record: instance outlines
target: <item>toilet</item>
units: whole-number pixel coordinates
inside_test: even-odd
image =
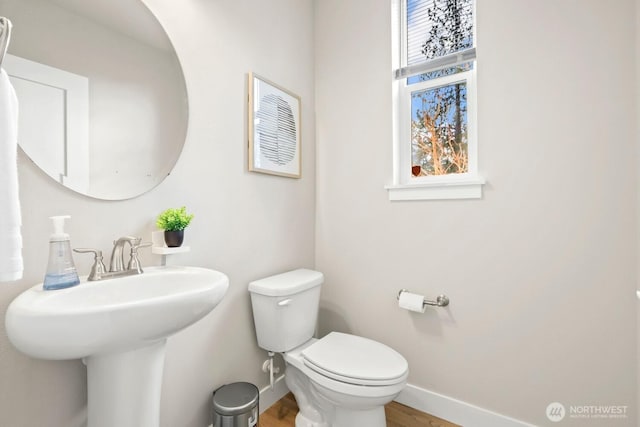
[[[384,405],[392,401],[405,388],[409,365],[403,356],[388,346],[366,338],[334,331],[319,339],[314,338],[320,298],[320,291],[324,278],[322,273],[307,269],[299,269],[249,283],[258,346],[270,352],[281,353],[286,364],[285,381],[300,407],[296,420],[296,427],[386,427]]]

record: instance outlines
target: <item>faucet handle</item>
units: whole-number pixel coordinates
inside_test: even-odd
[[[148,247],[153,244],[149,242],[141,243],[142,238],[139,238],[135,241],[131,242],[131,247],[130,258],[129,263],[127,269],[130,270],[136,270],[139,274],[143,273],[138,256],[138,249],[144,247]]]
[[[72,250],[77,253],[94,253],[94,263],[92,266],[88,279],[89,281],[100,280],[102,276],[106,271],[106,268],[103,262],[103,258],[102,251],[97,249],[87,248],[76,248]]]

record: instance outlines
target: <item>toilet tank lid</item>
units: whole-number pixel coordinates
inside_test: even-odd
[[[295,270],[254,281],[250,283],[248,288],[249,292],[261,295],[270,296],[283,296],[295,294],[320,285],[323,283],[324,277],[321,272],[308,269],[299,269]]]

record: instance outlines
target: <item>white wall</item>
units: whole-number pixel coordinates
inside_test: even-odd
[[[635,89],[636,101],[635,119],[636,127],[636,134],[635,141],[638,148],[636,159],[636,171],[637,169],[636,182],[640,182],[640,0],[635,0],[635,27],[636,31],[635,38],[635,61],[636,85]],[[636,400],[636,406],[640,413],[640,296],[636,304],[636,315],[637,319],[636,332]],[[636,207],[637,211],[636,216],[636,276],[636,288],[640,290],[640,246],[638,246],[640,242],[640,224],[638,221],[638,213],[640,213],[640,186],[638,186],[637,191]]]
[[[399,350],[409,360],[412,384],[537,425],[549,425],[544,409],[554,400],[569,405],[629,405],[629,418],[621,421],[589,420],[589,426],[636,425],[636,303],[633,297],[636,283],[637,151],[634,58],[629,49],[634,39],[635,12],[633,0],[615,2],[542,0],[537,2],[484,0],[478,2],[478,73],[480,170],[488,181],[482,200],[389,203],[384,185],[391,182],[391,89],[390,2],[386,0],[323,0],[315,3],[318,200],[316,235],[316,267],[326,274],[321,315],[322,330],[341,329],[374,338]],[[443,292],[452,299],[449,309],[430,309],[423,316],[396,308],[396,293],[403,287],[433,297]],[[585,426],[585,420],[565,419],[563,426]]]
[[[170,2],[146,0],[165,26],[181,59],[189,92],[190,126],[183,153],[172,174],[158,188],[138,198],[122,202],[105,202],[83,197],[58,186],[21,155],[19,166],[24,227],[25,279],[0,285],[0,425],[15,427],[74,427],[83,425],[86,394],[86,370],[80,361],[52,362],[33,360],[17,352],[6,339],[3,316],[10,301],[26,288],[42,280],[46,266],[50,215],[67,213],[73,216],[69,226],[73,247],[92,246],[109,253],[113,238],[127,234],[150,236],[156,214],[165,208],[185,205],[197,215],[187,231],[186,243],[193,250],[171,262],[219,269],[230,276],[230,288],[223,302],[205,319],[169,340],[163,387],[161,422],[162,427],[201,427],[207,424],[211,391],[227,382],[250,381],[263,388],[267,380],[259,368],[266,354],[256,346],[247,287],[248,281],[300,266],[313,267],[315,203],[313,25],[311,1],[275,0],[264,2],[254,0]],[[246,73],[254,71],[302,96],[303,179],[295,180],[246,172]],[[90,260],[76,255],[76,263],[80,272],[88,272]],[[142,265],[156,264],[160,260],[147,254]]]
[[[390,181],[390,13],[388,0],[316,1],[314,23],[310,1],[196,1],[176,3],[146,0],[167,28],[183,65],[190,97],[190,125],[187,143],[175,170],[158,189],[127,202],[103,202],[82,197],[56,185],[22,156],[19,163],[23,209],[26,272],[22,281],[0,285],[0,319],[11,299],[44,275],[50,214],[73,214],[69,228],[74,246],[94,246],[109,252],[111,239],[122,234],[148,234],[156,214],[166,207],[186,204],[197,216],[186,237],[193,252],[177,257],[174,262],[220,269],[231,277],[229,295],[209,317],[170,340],[164,381],[162,426],[205,426],[210,391],[225,382],[247,380],[262,386],[267,382],[258,367],[265,355],[255,344],[246,283],[252,279],[295,267],[314,266],[314,73],[317,77],[318,194],[315,265],[326,274],[321,328],[353,331],[394,346],[410,360],[410,383],[542,426],[547,403],[631,405],[627,426],[636,424],[635,305],[637,202],[634,58],[626,56],[634,28],[633,1],[621,0],[614,9],[600,1],[536,2],[485,0],[478,3],[481,170],[488,180],[483,201],[390,203],[382,186]],[[30,359],[13,350],[0,326],[0,426],[81,427],[85,402],[85,369],[79,361],[49,362]],[[246,173],[245,74],[251,69],[303,96],[303,179],[299,181]],[[444,291],[452,300],[450,308],[416,315],[395,308],[395,295],[402,286],[431,295]],[[87,272],[90,260],[76,257],[79,270]],[[315,69],[313,27],[317,28]],[[146,256],[145,264],[157,263],[157,258]]]
[[[636,165],[636,182],[640,183],[640,0],[635,0],[636,11],[635,16],[636,20],[635,55],[636,89],[635,93],[636,97],[636,114],[635,118],[636,128],[636,136],[635,138],[637,150]],[[636,407],[640,413],[640,296],[636,302],[636,400]],[[640,245],[640,224],[636,223],[636,289],[640,289]],[[640,213],[640,188],[637,189],[636,210]],[[636,212],[636,219],[638,215]]]

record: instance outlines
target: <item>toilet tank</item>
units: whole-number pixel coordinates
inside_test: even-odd
[[[267,351],[278,352],[285,352],[301,345],[313,337],[315,330],[319,305],[321,285],[324,279],[323,274],[316,271],[305,269],[298,269],[251,282],[248,288],[251,298],[255,328],[259,346]]]

